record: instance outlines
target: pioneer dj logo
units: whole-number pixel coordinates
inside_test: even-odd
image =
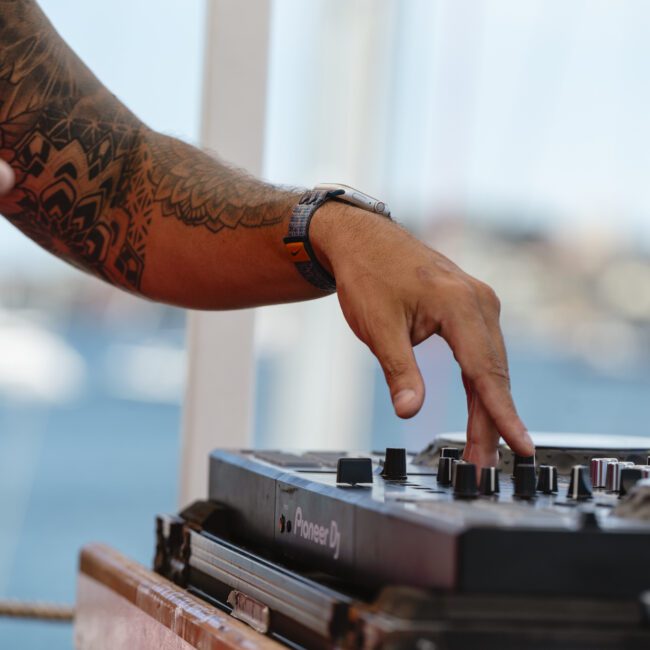
[[[301,507],[297,507],[295,512],[293,533],[299,535],[304,539],[309,541],[315,544],[328,547],[334,551],[333,557],[336,561],[339,557],[341,535],[337,522],[332,520],[329,527],[323,526],[317,523],[309,521],[303,517],[303,513]]]

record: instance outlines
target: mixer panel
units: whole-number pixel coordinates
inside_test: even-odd
[[[638,492],[650,489],[649,439],[628,439],[621,449],[595,444],[596,438],[569,439],[570,445],[560,449],[551,447],[542,434],[535,435],[537,458],[518,457],[503,447],[499,468],[478,468],[462,460],[462,437],[453,434],[439,439],[419,455],[408,454],[404,449],[388,449],[381,453],[310,452],[296,453],[267,451],[215,452],[211,459],[210,497],[236,511],[241,531],[255,530],[281,557],[368,584],[399,583],[469,592],[547,593],[628,595],[650,586],[650,522],[628,503],[644,502]],[[493,564],[484,561],[494,557],[500,573],[496,581]]]

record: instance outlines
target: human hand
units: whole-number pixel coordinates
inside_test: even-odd
[[[12,169],[9,164],[2,160],[0,160],[0,196],[6,194],[13,188],[15,180],[14,173]]]
[[[460,366],[468,404],[467,443],[463,457],[479,467],[495,465],[498,460],[497,447],[500,435],[518,455],[533,455],[535,446],[518,414],[511,395],[506,351],[499,323],[500,304],[495,292],[487,285],[467,274],[447,258],[423,244],[398,225],[386,219],[337,202],[328,202],[314,216],[310,230],[312,244],[318,257],[336,278],[338,298],[347,322],[360,340],[367,344],[381,364],[390,392],[396,414],[404,418],[412,417],[421,409],[425,393],[425,387],[412,348],[436,333],[446,340]]]

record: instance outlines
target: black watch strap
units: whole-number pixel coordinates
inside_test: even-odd
[[[309,240],[309,227],[312,218],[317,209],[330,199],[344,193],[340,190],[329,191],[323,190],[311,190],[304,193],[294,209],[289,223],[288,236],[283,240],[289,256],[302,276],[313,285],[325,292],[336,292],[336,283],[334,278],[318,261]]]

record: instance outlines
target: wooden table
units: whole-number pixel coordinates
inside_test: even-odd
[[[75,622],[75,647],[79,650],[190,650],[197,648],[204,650],[281,650],[282,646],[221,611],[194,597],[159,575],[132,561],[107,546],[94,544],[84,548],[80,554]]]

